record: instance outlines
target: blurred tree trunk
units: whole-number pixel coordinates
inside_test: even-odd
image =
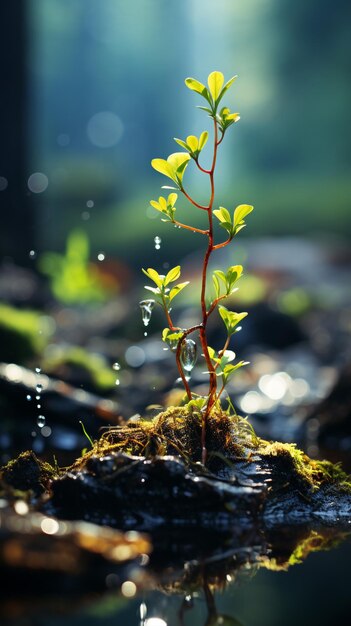
[[[30,197],[27,186],[28,173],[27,162],[27,87],[26,83],[27,17],[27,0],[12,0],[8,2],[0,2],[0,47],[1,69],[0,132],[1,141],[0,148],[0,204],[1,216],[0,239],[0,252],[1,256],[9,257],[18,262],[28,261],[28,251],[34,247],[34,240],[35,230]]]

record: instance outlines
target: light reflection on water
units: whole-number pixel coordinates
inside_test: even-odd
[[[293,533],[301,538],[296,542],[290,542],[288,529],[280,530],[278,540],[274,534],[276,545],[271,548],[244,548],[240,546],[198,562],[190,560],[186,564],[175,556],[172,567],[164,554],[163,567],[146,563],[145,584],[140,587],[128,579],[118,585],[106,583],[107,593],[91,596],[83,594],[81,600],[75,598],[71,605],[64,600],[69,588],[62,589],[57,606],[44,593],[40,596],[42,603],[41,613],[37,612],[38,599],[32,599],[36,617],[31,617],[32,607],[27,598],[25,615],[13,621],[5,618],[4,625],[29,626],[95,626],[282,626],[338,626],[343,623],[342,618],[349,609],[349,595],[347,589],[351,551],[350,537],[336,548],[335,544],[345,533],[329,530],[314,530],[307,532],[294,527]],[[46,518],[44,533],[51,533],[57,529],[52,526],[53,519]],[[114,577],[118,582],[118,576],[111,573],[108,578]],[[292,553],[290,548],[296,544]],[[157,558],[162,560],[161,552]],[[129,569],[130,574],[135,570]]]

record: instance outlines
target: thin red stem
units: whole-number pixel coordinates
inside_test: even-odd
[[[183,187],[181,187],[181,191],[185,196],[191,204],[192,204],[199,209],[208,211],[208,207],[202,205],[198,203],[187,193]]]
[[[209,317],[212,313],[216,307],[219,302],[224,299],[228,297],[228,294],[225,294],[215,299],[212,303],[208,311],[207,312],[207,317]]]
[[[208,170],[202,167],[199,163],[197,159],[195,159],[195,162],[199,170],[206,174],[210,175],[211,171],[212,170]]]
[[[224,247],[230,243],[231,243],[232,239],[233,238],[228,238],[227,240],[219,244],[217,244],[213,246],[213,250],[216,250]]]
[[[189,231],[195,232],[206,235],[208,234],[208,230],[204,230],[194,227],[184,224],[175,220],[174,219],[174,224],[184,229],[191,230]]]
[[[202,318],[202,327],[200,330],[200,338],[204,355],[209,373],[210,381],[209,396],[206,409],[203,416],[201,437],[202,459],[202,463],[205,464],[207,456],[206,439],[206,434],[208,417],[213,406],[216,400],[217,378],[209,353],[208,349],[206,333],[206,327],[208,318],[208,314],[206,306],[206,292],[207,272],[209,260],[214,247],[213,238],[213,217],[212,212],[215,194],[214,174],[216,165],[218,142],[218,126],[214,118],[214,143],[213,158],[210,173],[209,171],[211,190],[211,194],[209,204],[207,209],[208,213],[209,229],[208,238],[208,246],[204,258],[202,274],[201,300]]]

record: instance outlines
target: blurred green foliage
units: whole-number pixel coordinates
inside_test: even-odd
[[[31,310],[20,310],[6,304],[0,304],[0,360],[7,362],[23,363],[27,360],[36,356],[40,355],[53,331],[53,326],[50,322],[50,318]]]
[[[103,285],[96,269],[89,261],[89,241],[87,235],[82,230],[75,230],[69,234],[67,241],[66,252],[64,256],[54,252],[46,252],[40,257],[38,265],[40,270],[45,274],[49,276],[51,280],[51,289],[56,298],[60,301],[67,304],[84,304],[104,302],[110,297],[111,293]]]
[[[42,366],[47,373],[55,374],[59,374],[64,377],[63,372],[66,365],[68,370],[73,367],[78,369],[81,372],[85,372],[93,386],[103,391],[113,389],[116,383],[116,372],[113,371],[108,362],[102,355],[96,353],[92,353],[82,347],[76,346],[51,345],[42,360]]]
[[[349,200],[351,193],[350,169],[351,153],[348,129],[351,98],[349,67],[351,58],[350,31],[351,4],[345,0],[340,0],[337,11],[331,12],[327,0],[296,1],[280,0],[241,2],[226,0],[211,2],[180,0],[176,3],[136,1],[131,5],[108,0],[72,0],[68,3],[60,0],[29,0],[31,59],[30,92],[35,104],[30,133],[34,136],[32,155],[35,168],[47,173],[50,183],[47,192],[34,200],[40,205],[39,238],[49,248],[62,249],[68,231],[83,225],[89,234],[94,253],[101,245],[107,251],[138,265],[148,246],[148,239],[157,234],[154,220],[139,220],[136,228],[136,216],[144,217],[147,207],[143,198],[147,197],[156,180],[148,165],[153,154],[165,155],[165,138],[180,137],[198,137],[203,129],[197,125],[195,107],[192,118],[184,116],[185,97],[181,89],[183,76],[196,74],[202,80],[213,66],[221,67],[230,76],[235,66],[239,74],[240,88],[229,104],[236,111],[243,112],[245,123],[238,128],[235,146],[224,147],[218,186],[222,190],[217,202],[226,206],[246,201],[256,206],[258,215],[248,236],[333,233],[350,237]],[[102,147],[92,140],[89,125],[96,115],[106,112],[117,116],[122,129],[115,143]],[[170,263],[179,250],[171,227],[166,244]],[[199,192],[198,179],[186,174],[192,193]],[[183,238],[184,253],[198,244],[190,238]],[[96,203],[87,216],[82,217],[89,199]],[[179,32],[182,32],[182,52],[179,56]]]

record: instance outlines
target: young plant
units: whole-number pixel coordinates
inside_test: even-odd
[[[237,313],[229,310],[221,303],[237,290],[236,284],[242,274],[244,268],[240,265],[229,266],[226,271],[216,270],[212,273],[213,291],[211,297],[207,296],[208,268],[210,259],[213,252],[230,244],[233,239],[245,226],[245,219],[254,208],[244,203],[236,207],[232,214],[224,207],[215,208],[215,175],[218,150],[230,126],[234,125],[240,118],[239,113],[232,113],[227,106],[219,107],[223,97],[235,81],[236,75],[225,83],[223,73],[214,70],[208,77],[208,87],[193,78],[186,78],[185,85],[205,100],[205,106],[198,106],[212,119],[213,127],[211,167],[207,169],[200,164],[199,159],[210,135],[206,130],[198,137],[190,135],[184,140],[175,138],[175,142],[183,148],[184,152],[173,153],[166,159],[157,158],[152,160],[151,164],[154,169],[171,180],[174,185],[162,187],[172,192],[166,197],[160,196],[158,201],[151,200],[150,205],[161,213],[163,221],[204,236],[207,243],[203,261],[200,300],[201,316],[198,324],[188,329],[181,329],[173,323],[170,306],[174,298],[187,286],[188,282],[177,283],[181,273],[181,266],[176,266],[165,275],[160,275],[153,267],[143,271],[154,285],[146,287],[164,310],[168,326],[162,332],[162,339],[175,349],[177,366],[189,401],[202,411],[202,462],[206,463],[206,427],[209,414],[214,407],[220,405],[220,398],[230,377],[247,362],[241,361],[235,362],[236,354],[229,349],[231,337],[240,329],[239,324],[248,313]],[[194,397],[191,391],[187,374],[192,369],[196,354],[194,341],[188,337],[194,333],[198,333],[209,376],[209,388],[207,397]],[[210,182],[210,192],[208,203],[203,205],[196,201],[184,187],[183,177],[191,160]],[[177,191],[181,193],[192,206],[206,214],[207,223],[203,229],[177,221],[176,216]],[[207,328],[209,317],[217,310],[222,319],[226,330],[226,339],[221,349],[217,351],[208,345],[207,336]],[[214,217],[226,233],[226,238],[216,244],[214,234]]]

